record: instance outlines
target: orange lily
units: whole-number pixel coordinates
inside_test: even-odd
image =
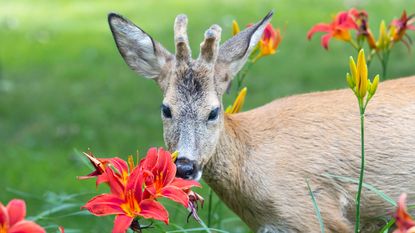
[[[46,231],[41,227],[37,224],[31,221],[28,221],[24,219],[26,215],[26,205],[24,201],[19,199],[12,199],[5,207],[0,201],[0,233],[45,233]]]
[[[264,32],[259,43],[260,54],[259,56],[261,57],[269,55],[275,54],[277,49],[279,45],[282,40],[282,37],[279,28],[274,28],[271,23],[268,23],[264,30]],[[256,60],[258,59],[257,57]]]
[[[320,23],[311,28],[307,34],[307,39],[308,37],[309,41],[316,32],[325,32],[326,34],[321,37],[321,43],[324,48],[328,50],[328,44],[331,38],[334,38],[345,41],[351,41],[351,37],[350,30],[358,30],[358,27],[355,21],[355,16],[356,12],[353,8],[352,10],[348,11],[339,12],[331,23]]]

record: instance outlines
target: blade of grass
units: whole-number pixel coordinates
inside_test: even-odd
[[[390,228],[392,227],[396,220],[393,218],[391,219],[387,222],[387,224],[378,232],[383,233],[388,233]]]
[[[62,204],[64,205],[57,206],[48,210],[44,211],[37,215],[29,218],[31,221],[35,221],[35,222],[39,220],[40,219],[44,218],[49,215],[62,211],[67,210],[73,208],[79,208],[80,204]]]
[[[324,223],[322,218],[321,213],[316,200],[314,194],[311,189],[308,179],[306,179],[307,186],[308,188],[309,194],[311,197],[313,204],[314,207],[316,212],[316,215],[320,225],[320,229],[321,233],[324,233]]]
[[[365,183],[363,183],[363,187],[364,187],[373,192],[382,198],[393,206],[395,206],[396,208],[397,204],[396,201],[390,197],[380,190],[369,184]],[[323,174],[323,176],[330,178],[334,178],[347,182],[358,184],[360,182],[356,179],[354,179],[347,177],[337,175],[329,174]]]
[[[6,190],[6,191],[21,197],[27,199],[33,199],[42,200],[42,198],[38,196],[25,192],[15,189],[7,187]]]

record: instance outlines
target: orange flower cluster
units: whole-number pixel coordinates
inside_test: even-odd
[[[328,50],[328,44],[331,38],[333,38],[351,43],[356,49],[360,49],[362,41],[366,40],[370,48],[375,50],[384,49],[390,49],[393,44],[400,41],[404,43],[409,48],[411,41],[405,38],[408,30],[415,30],[415,26],[411,24],[415,22],[414,14],[407,16],[406,11],[403,11],[402,16],[398,19],[394,19],[390,24],[388,28],[385,25],[384,21],[381,22],[379,32],[379,39],[376,41],[372,32],[369,27],[368,19],[369,19],[367,12],[363,10],[357,10],[353,8],[351,10],[339,12],[331,23],[320,23],[312,27],[307,34],[309,41],[316,32],[322,32],[327,33],[321,37],[321,43],[324,48]],[[357,43],[352,37],[350,31],[356,30]]]
[[[132,157],[130,156],[127,162],[119,158],[95,158],[91,153],[85,154],[96,170],[86,176],[77,177],[83,179],[97,177],[97,185],[104,183],[108,184],[110,188],[110,193],[101,194],[93,198],[82,207],[97,216],[116,215],[114,224],[113,233],[124,233],[131,225],[135,219],[139,217],[146,218],[151,218],[162,221],[168,224],[169,220],[168,213],[164,206],[157,201],[158,198],[165,197],[181,204],[186,207],[192,207],[195,195],[189,188],[196,186],[201,187],[198,182],[174,177],[177,170],[170,153],[162,149],[151,148],[148,152],[145,158],[141,160],[138,164],[134,164]],[[189,194],[191,199],[189,202]]]

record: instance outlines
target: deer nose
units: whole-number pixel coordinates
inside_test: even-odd
[[[195,162],[185,158],[178,158],[176,161],[176,168],[177,166],[176,176],[185,179],[194,179],[196,178],[197,170],[196,164]]]

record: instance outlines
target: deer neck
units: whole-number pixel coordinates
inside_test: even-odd
[[[217,147],[212,157],[204,169],[203,174],[203,178],[209,185],[219,196],[223,200],[227,203],[231,203],[234,201],[235,195],[241,192],[243,180],[242,168],[244,164],[245,158],[249,153],[246,143],[246,138],[248,135],[242,127],[241,122],[231,115],[225,115],[223,131],[221,134]]]

